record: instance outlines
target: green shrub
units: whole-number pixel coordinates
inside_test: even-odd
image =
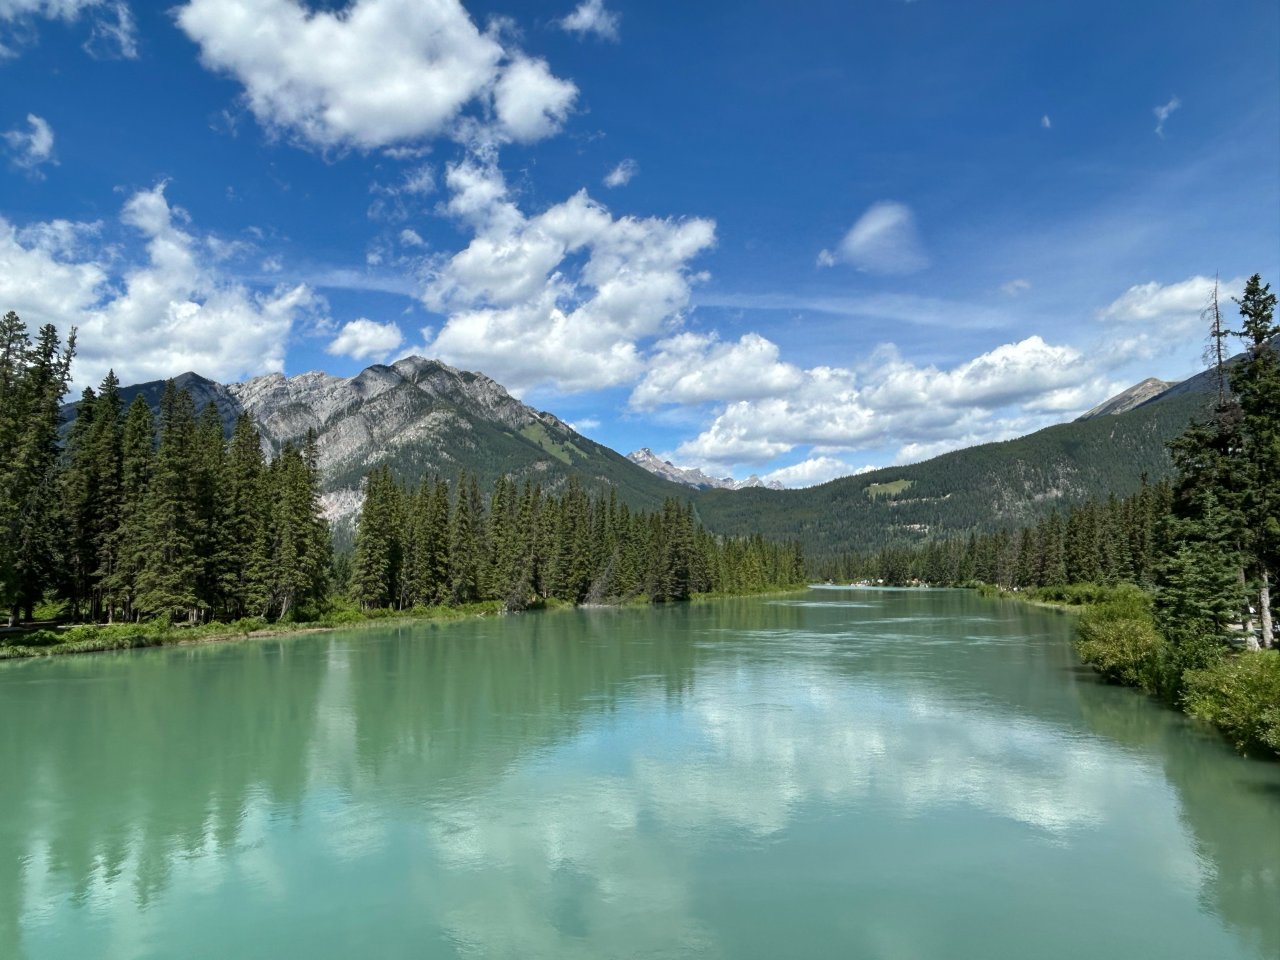
[[[63,638],[57,631],[43,629],[28,632],[15,634],[10,638],[15,645],[31,647],[42,647],[55,645],[61,643]]]
[[[246,635],[259,630],[266,629],[269,625],[267,619],[260,617],[244,617],[231,622],[225,625],[227,630]],[[211,627],[217,627],[222,626],[217,624],[210,624]]]
[[[1133,609],[1150,609],[1152,603],[1147,593],[1134,584],[1126,583],[1111,586],[1093,583],[1072,584],[1040,587],[1029,589],[1025,595],[1032,599],[1044,602],[1076,606],[1112,604],[1123,604]]]
[[[1169,655],[1168,645],[1156,629],[1150,613],[1150,601],[1144,597],[1126,596],[1086,610],[1081,616],[1076,646],[1079,656],[1110,682],[1140,687],[1154,694],[1162,689],[1166,662]]]
[[[1217,725],[1241,750],[1254,749],[1280,754],[1280,655],[1273,651],[1253,651],[1231,656],[1206,669],[1190,670],[1185,674],[1185,703],[1188,713]]]

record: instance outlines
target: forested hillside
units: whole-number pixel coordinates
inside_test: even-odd
[[[822,564],[846,553],[864,553],[884,546],[917,544],[973,531],[992,531],[1032,523],[1052,510],[1109,494],[1124,496],[1137,492],[1144,475],[1153,482],[1171,475],[1173,465],[1166,446],[1208,402],[1206,393],[1187,392],[1119,414],[1053,426],[1021,438],[955,451],[918,464],[874,471],[802,490],[704,491],[694,498],[699,517],[711,530],[731,534],[753,531],[770,538],[799,538],[811,563]]]

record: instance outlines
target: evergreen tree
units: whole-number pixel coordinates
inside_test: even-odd
[[[221,526],[216,556],[217,592],[223,599],[229,617],[233,619],[266,609],[268,598],[269,561],[266,554],[268,517],[265,486],[265,464],[260,437],[247,414],[241,413],[235,423],[228,451],[223,461],[221,483]]]
[[[1248,352],[1231,377],[1232,386],[1239,398],[1241,414],[1241,452],[1238,479],[1243,490],[1242,509],[1251,564],[1257,581],[1258,608],[1261,622],[1262,646],[1274,646],[1270,591],[1271,573],[1280,567],[1280,365],[1275,352],[1276,333],[1280,330],[1273,321],[1277,297],[1256,273],[1250,278],[1238,303],[1243,322],[1240,334],[1245,340]]]
[[[77,414],[68,433],[63,454],[64,464],[61,472],[62,502],[61,507],[65,533],[65,574],[64,594],[69,598],[72,618],[95,617],[92,609],[93,575],[97,569],[97,535],[99,523],[91,439],[97,412],[97,395],[91,387],[86,387],[77,406]]]
[[[168,619],[182,618],[194,624],[198,616],[197,582],[201,571],[201,560],[197,551],[196,479],[198,470],[194,405],[190,394],[177,388],[171,379],[166,384],[161,403],[160,439],[146,496],[142,521],[144,560],[139,574],[136,604],[140,611]]]
[[[94,617],[112,619],[113,611],[105,585],[114,572],[118,559],[116,552],[123,515],[122,461],[123,403],[119,390],[119,382],[113,371],[109,371],[99,387],[92,431],[89,437],[91,468],[96,504],[97,526],[94,532],[94,544],[97,567],[92,571]]]
[[[5,448],[3,478],[0,482],[0,544],[0,600],[9,610],[11,624],[21,615],[30,620],[34,607],[54,581],[62,557],[63,529],[58,479],[61,403],[70,382],[70,367],[75,347],[75,330],[70,333],[65,349],[53,324],[42,325],[33,344],[28,340],[25,327],[14,313],[7,314],[0,330],[0,442]]]
[[[118,608],[125,619],[135,619],[141,612],[137,604],[139,580],[147,558],[147,502],[154,462],[155,423],[152,412],[142,396],[138,394],[128,408],[121,436],[119,524],[105,532],[109,543],[103,552],[112,558],[110,570],[104,570],[100,583],[109,620],[113,620]]]
[[[365,483],[365,499],[358,519],[351,575],[351,594],[363,609],[383,608],[389,606],[397,595],[402,551],[399,530],[397,501],[398,490],[388,468],[384,466],[368,474]]]

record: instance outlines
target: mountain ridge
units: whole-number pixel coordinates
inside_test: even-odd
[[[1080,418],[1011,440],[963,449],[908,466],[883,468],[799,490],[767,489],[756,476],[738,482],[674,466],[644,447],[627,457],[580,434],[554,414],[524,405],[490,377],[417,356],[368,367],[347,379],[314,370],[291,376],[273,373],[226,386],[190,372],[175,378],[176,385],[191,392],[198,408],[214,402],[228,427],[242,411],[251,415],[271,453],[315,430],[326,513],[335,525],[339,543],[347,542],[362,499],[361,482],[370,469],[385,464],[406,484],[434,474],[450,479],[465,471],[486,487],[501,475],[556,491],[573,477],[600,493],[614,487],[620,500],[635,509],[654,509],[670,496],[690,501],[709,530],[726,536],[760,533],[775,539],[799,538],[807,551],[817,557],[1027,523],[1051,509],[1093,497],[1133,492],[1144,475],[1156,481],[1172,469],[1165,444],[1206,408],[1217,384],[1211,372],[1167,387],[1152,377],[1107,400]],[[122,388],[126,403],[140,393],[157,408],[165,383],[156,381]]]
[[[767,482],[754,473],[742,481],[735,480],[731,477],[718,478],[711,476],[698,468],[683,468],[659,457],[649,447],[643,447],[628,454],[627,459],[649,472],[668,480],[698,489],[718,489],[737,490],[755,487],[764,487],[770,489],[784,489],[783,485],[776,481]]]

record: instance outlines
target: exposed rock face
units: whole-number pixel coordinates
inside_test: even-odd
[[[460,469],[476,470],[475,459],[501,458],[501,453],[489,450],[479,433],[505,433],[508,443],[529,433],[550,441],[551,450],[527,449],[529,463],[510,465],[538,469],[534,464],[548,454],[556,457],[555,441],[571,444],[580,437],[554,415],[539,412],[510,396],[502,386],[484,375],[458,370],[440,362],[414,356],[387,365],[374,365],[347,379],[313,371],[288,378],[277,372],[226,387],[238,406],[250,414],[271,448],[302,443],[309,429],[316,432],[320,468],[329,496],[325,499],[334,520],[357,510],[360,498],[351,496],[367,469],[389,460],[412,465],[411,474],[438,473],[450,477]]]
[[[452,480],[463,470],[476,477],[484,489],[500,475],[533,482],[552,492],[574,475],[586,486],[602,491],[608,483],[633,508],[652,509],[680,491],[667,480],[687,487],[736,489],[764,485],[757,476],[738,482],[670,466],[660,471],[632,456],[632,462],[581,435],[557,417],[519,402],[494,380],[482,374],[458,370],[439,361],[412,356],[388,365],[372,365],[349,379],[314,371],[287,377],[277,372],[226,386],[190,372],[175,378],[175,385],[191,393],[198,413],[213,403],[229,432],[239,414],[248,413],[263,437],[264,448],[270,456],[289,443],[300,446],[314,430],[326,513],[345,537],[362,502],[361,481],[370,469],[386,463],[406,483],[434,474]],[[121,388],[126,405],[139,394],[157,411],[165,387],[162,380]],[[74,404],[64,408],[69,421],[75,415]],[[662,464],[650,451],[645,451],[652,462]]]
[[[552,492],[573,476],[590,488],[601,490],[609,483],[632,508],[653,509],[679,490],[635,467],[613,451],[582,436],[557,417],[522,404],[491,378],[420,357],[407,357],[391,365],[374,365],[347,379],[313,371],[289,377],[276,373],[225,386],[190,372],[175,378],[175,385],[190,392],[198,412],[214,403],[228,432],[240,414],[247,411],[262,435],[265,449],[271,455],[289,442],[301,446],[310,430],[315,431],[326,513],[344,537],[361,503],[360,482],[370,468],[387,463],[404,482],[435,474],[451,480],[464,470],[486,488],[500,475],[538,483]],[[126,405],[138,394],[157,410],[164,390],[163,380],[121,388]],[[68,421],[76,416],[74,404],[63,409]]]
[[[1076,419],[1083,421],[1105,415],[1117,415],[1128,411],[1164,393],[1177,385],[1177,381],[1165,381],[1154,378],[1147,378],[1086,412]]]
[[[651,473],[673,482],[700,489],[724,489],[735,490],[753,487],[766,487],[770,489],[783,489],[783,485],[775,481],[766,484],[761,478],[754,474],[741,481],[736,481],[730,477],[715,478],[696,468],[682,468],[660,458],[649,448],[645,447],[628,454],[627,459]]]

